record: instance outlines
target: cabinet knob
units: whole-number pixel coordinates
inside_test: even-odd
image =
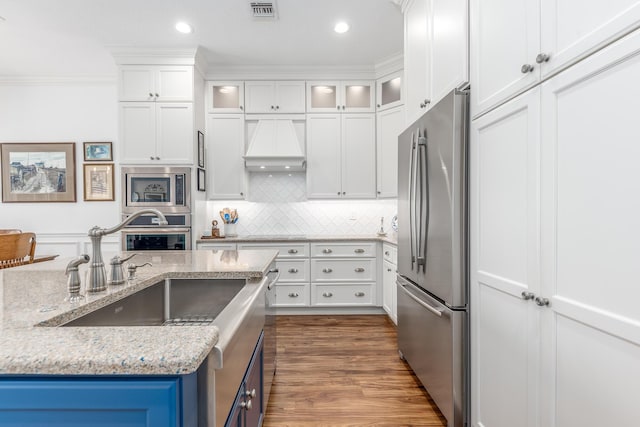
[[[534,299],[535,297],[534,293],[525,291],[522,291],[521,295],[524,300],[526,301]]]
[[[342,192],[337,192],[337,195],[340,195],[341,193]]]
[[[155,93],[155,97],[158,98],[159,96],[159,94],[157,93]]]
[[[523,64],[521,68],[521,73],[526,74],[533,71],[534,70],[534,66],[530,64]]]
[[[358,248],[354,250],[355,253],[360,254],[365,252],[365,250],[361,248]]]
[[[275,106],[275,107],[277,111],[280,107],[278,105]]]
[[[388,256],[390,255],[389,251],[385,251],[384,254]]]
[[[550,58],[550,55],[545,53],[539,53],[536,57],[536,61],[538,64],[542,64],[544,62],[548,62]]]
[[[346,192],[342,192],[342,195],[346,195]]]
[[[322,250],[322,253],[327,254],[328,254],[332,253],[332,249],[326,248]]]
[[[255,388],[250,391],[249,390],[245,391],[245,395],[248,397],[255,398],[256,396],[256,392]]]
[[[156,156],[156,160],[160,160],[160,157],[158,156]]]
[[[340,110],[341,106],[339,105],[336,106],[337,110]]]
[[[365,269],[361,267],[357,267],[359,268],[355,268],[354,271],[358,273],[361,273],[365,271]]]
[[[365,293],[363,292],[356,292],[354,295],[357,297],[364,297],[365,295]]]
[[[243,110],[243,106],[241,104],[239,107],[240,110]]]
[[[290,254],[295,254],[299,252],[295,249],[289,249],[288,252]]]
[[[288,296],[291,298],[296,298],[300,295],[298,293],[292,292],[293,293],[289,293]]]
[[[149,97],[153,97],[153,93],[149,92]]]
[[[150,160],[154,160],[156,158],[154,156],[150,156]]]
[[[252,409],[252,404],[251,400],[248,400],[248,401],[240,403],[240,407],[248,411]]]
[[[549,299],[546,298],[536,297],[534,301],[535,301],[536,305],[543,307],[544,306],[548,307],[550,304],[550,303]]]
[[[377,191],[377,194],[381,194],[381,191]]]
[[[392,269],[388,268],[387,269],[388,272],[392,272]]]
[[[380,108],[381,106],[381,104],[377,104],[377,107]]]
[[[298,273],[299,270],[296,268],[290,268],[288,271],[288,272],[293,274]]]
[[[244,196],[244,193],[242,192],[239,193],[241,194],[239,195]]]
[[[342,110],[345,110],[346,108],[344,104],[342,107]]]
[[[330,268],[325,268],[321,271],[324,273],[331,273],[333,270]]]
[[[333,296],[334,295],[330,292],[326,292],[321,295],[324,297],[325,297],[329,298]]]
[[[271,110],[274,110],[275,108],[272,104],[270,107]]]

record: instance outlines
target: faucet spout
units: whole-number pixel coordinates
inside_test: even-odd
[[[92,253],[91,262],[89,266],[89,283],[86,290],[90,293],[104,291],[107,283],[105,267],[102,256],[101,247],[101,241],[103,236],[117,232],[140,216],[146,214],[152,214],[159,218],[158,225],[167,225],[168,223],[164,214],[156,209],[143,209],[131,215],[121,223],[111,228],[101,228],[97,226],[93,227],[87,232],[92,244]]]

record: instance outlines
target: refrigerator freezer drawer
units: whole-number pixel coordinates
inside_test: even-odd
[[[463,427],[466,415],[466,393],[464,381],[466,364],[465,325],[467,313],[463,311],[453,311],[429,296],[423,291],[399,277],[397,299],[398,321],[398,346],[401,353],[436,403],[448,422],[449,427]]]

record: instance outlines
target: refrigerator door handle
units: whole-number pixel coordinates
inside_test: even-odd
[[[415,242],[416,238],[414,235],[416,230],[415,193],[416,175],[414,157],[414,153],[416,150],[416,146],[413,132],[411,136],[410,163],[409,188],[409,225],[410,247],[411,269],[413,270],[416,260]]]
[[[401,289],[405,291],[406,295],[408,296],[421,306],[437,316],[441,318],[443,310],[438,308],[433,307],[423,301],[416,296],[404,285],[400,281],[395,282],[400,286]]]
[[[418,249],[418,269],[421,265],[424,273],[426,271],[427,248],[429,220],[429,188],[428,165],[428,151],[426,133],[426,129],[424,135],[418,137],[417,145],[418,145],[420,176],[420,222],[420,237]]]

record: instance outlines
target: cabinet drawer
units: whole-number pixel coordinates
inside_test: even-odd
[[[318,281],[322,282],[331,281],[375,281],[376,277],[375,270],[375,259],[369,258],[363,259],[311,259],[311,277],[313,282]]]
[[[310,286],[308,283],[304,284],[297,284],[281,283],[276,284],[276,290],[275,307],[302,307],[310,305],[310,299],[309,292]]]
[[[234,243],[197,243],[197,249],[200,250],[236,250],[236,244]]]
[[[286,260],[278,259],[276,265],[280,272],[280,277],[278,282],[308,282],[310,279],[309,264],[309,260],[287,259]]]
[[[314,284],[311,285],[312,289],[311,302],[311,306],[333,306],[338,305],[343,306],[368,305],[375,305],[375,283],[353,284]]]
[[[397,264],[397,247],[389,244],[384,243],[386,244],[383,244],[383,256],[384,260],[389,262],[393,264]]]
[[[311,243],[311,257],[376,257],[376,243],[371,242],[353,243],[338,243],[328,242],[324,243],[321,242],[317,243]]]
[[[238,249],[269,250],[275,250],[279,251],[278,258],[303,258],[308,257],[309,251],[309,244],[300,242],[301,243],[281,243],[283,244],[275,243],[238,243]]]

